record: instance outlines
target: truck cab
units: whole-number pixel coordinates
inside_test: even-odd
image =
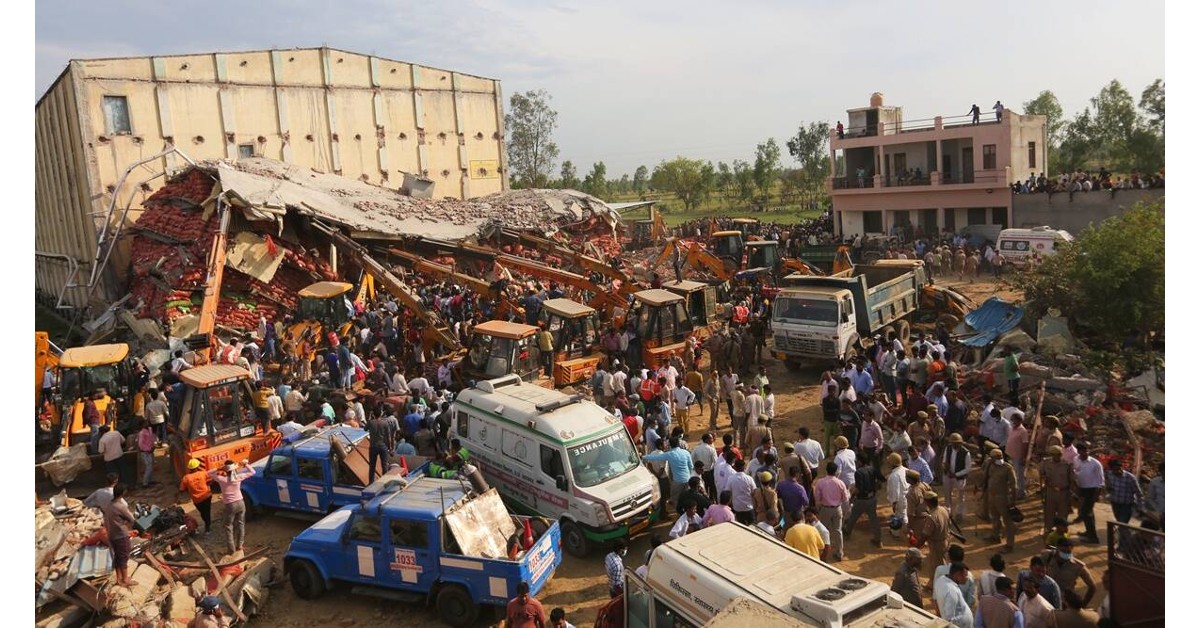
[[[742,267],[743,255],[745,251],[745,240],[742,231],[719,231],[712,234],[712,253],[722,261],[728,271],[735,271]]]
[[[688,303],[683,296],[671,291],[659,289],[650,289],[640,291],[634,294],[636,331],[642,342],[643,350],[643,364],[648,368],[656,368],[665,361],[671,352],[682,352],[685,339],[692,334],[694,327],[692,319],[688,312]]]
[[[472,328],[467,355],[462,364],[462,372],[475,379],[489,379],[515,374],[525,381],[536,382],[542,381],[540,353],[536,340],[538,328],[530,325],[497,320],[482,323]]]
[[[61,445],[68,447],[77,443],[85,443],[90,441],[90,428],[83,419],[84,399],[91,397],[106,424],[115,429],[122,428],[128,430],[133,426],[121,424],[133,417],[133,399],[132,370],[128,345],[121,343],[67,348],[58,359],[58,397],[52,401],[59,408]]]
[[[686,301],[686,308],[694,331],[703,339],[711,335],[723,322],[720,318],[718,307],[719,301],[717,286],[699,282],[684,280],[680,281],[663,282],[663,289],[683,297]]]
[[[494,488],[477,495],[462,481],[421,476],[385,475],[364,489],[358,502],[333,512],[295,537],[284,556],[284,567],[294,591],[301,599],[317,599],[335,582],[348,583],[354,592],[410,602],[434,603],[442,620],[453,626],[478,625],[485,611],[507,604],[521,581],[528,582],[531,596],[543,589],[562,560],[559,524],[510,514]],[[527,549],[513,543],[527,528],[534,539]]]
[[[342,425],[325,428],[311,428],[284,437],[280,446],[271,451],[269,455],[253,463],[255,474],[243,481],[242,490],[248,506],[256,510],[285,510],[325,514],[343,506],[359,501],[361,494],[369,479],[369,440],[367,431]],[[406,457],[404,465],[414,473],[424,473],[424,458]]]
[[[896,331],[898,336],[907,337],[910,316],[919,309],[921,292],[927,281],[923,263],[917,260],[885,260],[874,264],[856,266],[851,272],[836,276],[820,277],[795,273],[784,278],[782,291],[776,296],[772,309],[772,328],[774,332],[774,354],[791,368],[795,367],[800,359],[841,362],[858,353],[860,339],[876,333],[885,334],[889,331]]]
[[[470,450],[470,461],[478,465],[483,475],[515,509],[560,520],[566,550],[574,556],[586,556],[592,546],[639,533],[657,520],[655,507],[662,498],[656,478],[642,464],[627,430],[615,416],[579,395],[573,395],[524,383],[514,376],[482,382],[461,391],[449,410],[452,414],[451,434]]]
[[[623,625],[628,628],[663,628],[736,625],[858,628],[894,626],[950,627],[949,623],[904,601],[885,584],[853,575],[802,553],[758,529],[734,523],[708,527],[664,543],[652,552],[645,579],[626,569],[623,596]],[[618,622],[598,621],[596,626],[613,626]],[[747,556],[755,557],[749,564]]]
[[[253,391],[249,372],[241,367],[221,364],[211,364],[185,370],[180,373],[180,380],[186,388],[181,412],[177,420],[168,422],[172,466],[180,477],[185,474],[188,460],[194,458],[200,461],[202,469],[215,470],[227,460],[254,462],[264,457],[281,443],[281,435],[275,430],[265,431],[253,410]]]
[[[586,381],[593,374],[600,359],[599,350],[599,318],[595,308],[564,298],[545,300],[541,310],[541,320],[553,337],[553,367],[554,385],[559,387]]]

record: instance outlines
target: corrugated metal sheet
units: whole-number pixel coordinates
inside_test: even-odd
[[[110,574],[113,570],[111,550],[106,546],[98,545],[81,548],[73,559],[71,569],[78,578],[90,578]]]
[[[972,328],[976,334],[960,340],[963,345],[975,347],[984,347],[1003,334],[1016,328],[1023,318],[1024,309],[997,297],[991,297],[979,308],[968,313],[964,318],[964,322]]]

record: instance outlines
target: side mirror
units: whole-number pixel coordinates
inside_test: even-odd
[[[567,481],[564,475],[558,475],[555,479],[555,484],[558,489],[564,492],[568,490],[568,486]]]

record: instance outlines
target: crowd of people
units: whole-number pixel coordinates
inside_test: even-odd
[[[640,432],[647,451],[642,460],[659,476],[670,513],[669,539],[730,521],[759,526],[796,549],[826,562],[846,559],[846,540],[864,518],[874,546],[886,553],[883,530],[905,553],[892,587],[914,605],[933,609],[956,626],[1006,626],[1017,615],[1029,626],[1080,625],[1069,622],[1107,616],[1106,601],[1099,614],[1087,610],[1097,592],[1093,575],[1071,552],[1076,543],[1099,544],[1093,507],[1105,489],[1118,521],[1128,523],[1136,513],[1161,528],[1165,506],[1161,492],[1143,495],[1136,478],[1115,458],[1105,468],[1090,452],[1090,445],[1062,431],[1058,418],[1048,415],[1035,435],[1025,418],[1032,408],[1027,395],[1019,394],[1020,374],[1016,352],[1006,351],[1002,373],[1011,394],[972,402],[960,391],[961,367],[953,358],[944,331],[940,338],[921,335],[911,344],[893,335],[875,338],[867,354],[821,376],[822,435],[801,426],[793,439],[773,433],[774,395],[764,369],[749,383],[727,369],[715,369],[705,378],[696,364],[678,384],[669,367],[644,402],[622,413],[632,436]],[[1005,555],[1015,551],[1015,534],[1023,518],[1017,506],[1027,497],[1027,466],[1037,467],[1043,510],[1040,525],[1045,549],[1030,559],[1028,569],[1006,575]],[[991,534],[983,540],[999,547],[979,585],[964,562],[962,524],[969,511],[990,524]],[[708,429],[694,445],[688,442],[687,415],[706,401],[711,411]],[[621,593],[624,549],[620,546],[605,560],[611,595]],[[728,414],[730,430],[719,437],[715,428],[717,412]],[[1073,524],[1082,524],[1076,535],[1069,534]],[[654,420],[642,420],[642,411],[649,411]]]
[[[1035,175],[1032,171],[1026,180],[1014,182],[1011,187],[1013,194],[1043,194],[1068,193],[1073,197],[1076,192],[1109,191],[1114,195],[1119,190],[1159,189],[1165,187],[1165,176],[1163,172],[1153,173],[1145,173],[1135,170],[1126,177],[1116,176],[1102,166],[1097,172],[1079,169],[1072,172],[1063,172],[1056,178],[1047,178],[1044,173]]]

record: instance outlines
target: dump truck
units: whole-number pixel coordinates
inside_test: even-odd
[[[626,569],[623,594],[601,610],[595,626],[607,628],[618,626],[650,628],[685,626],[772,626],[862,628],[884,626],[950,627],[949,623],[906,602],[883,582],[862,578],[799,552],[759,529],[733,522],[709,527],[666,542],[652,551],[645,579]]]
[[[776,358],[784,361],[790,369],[798,367],[802,360],[825,362],[840,362],[857,355],[861,347],[861,340],[878,333],[886,336],[888,331],[896,331],[898,337],[908,338],[910,326],[908,317],[919,309],[921,290],[928,282],[923,262],[916,260],[882,260],[874,264],[856,266],[850,273],[839,276],[823,277],[793,274],[786,277],[772,308],[773,352]]]
[[[542,590],[562,561],[560,525],[538,518],[512,516],[493,487],[477,493],[471,485],[457,480],[389,473],[363,490],[359,501],[335,511],[296,536],[284,556],[284,567],[294,591],[302,599],[314,599],[324,594],[334,582],[350,584],[352,593],[373,595],[410,603],[435,604],[441,619],[452,626],[478,626],[486,615],[515,597],[518,583],[528,582],[531,596]]]

